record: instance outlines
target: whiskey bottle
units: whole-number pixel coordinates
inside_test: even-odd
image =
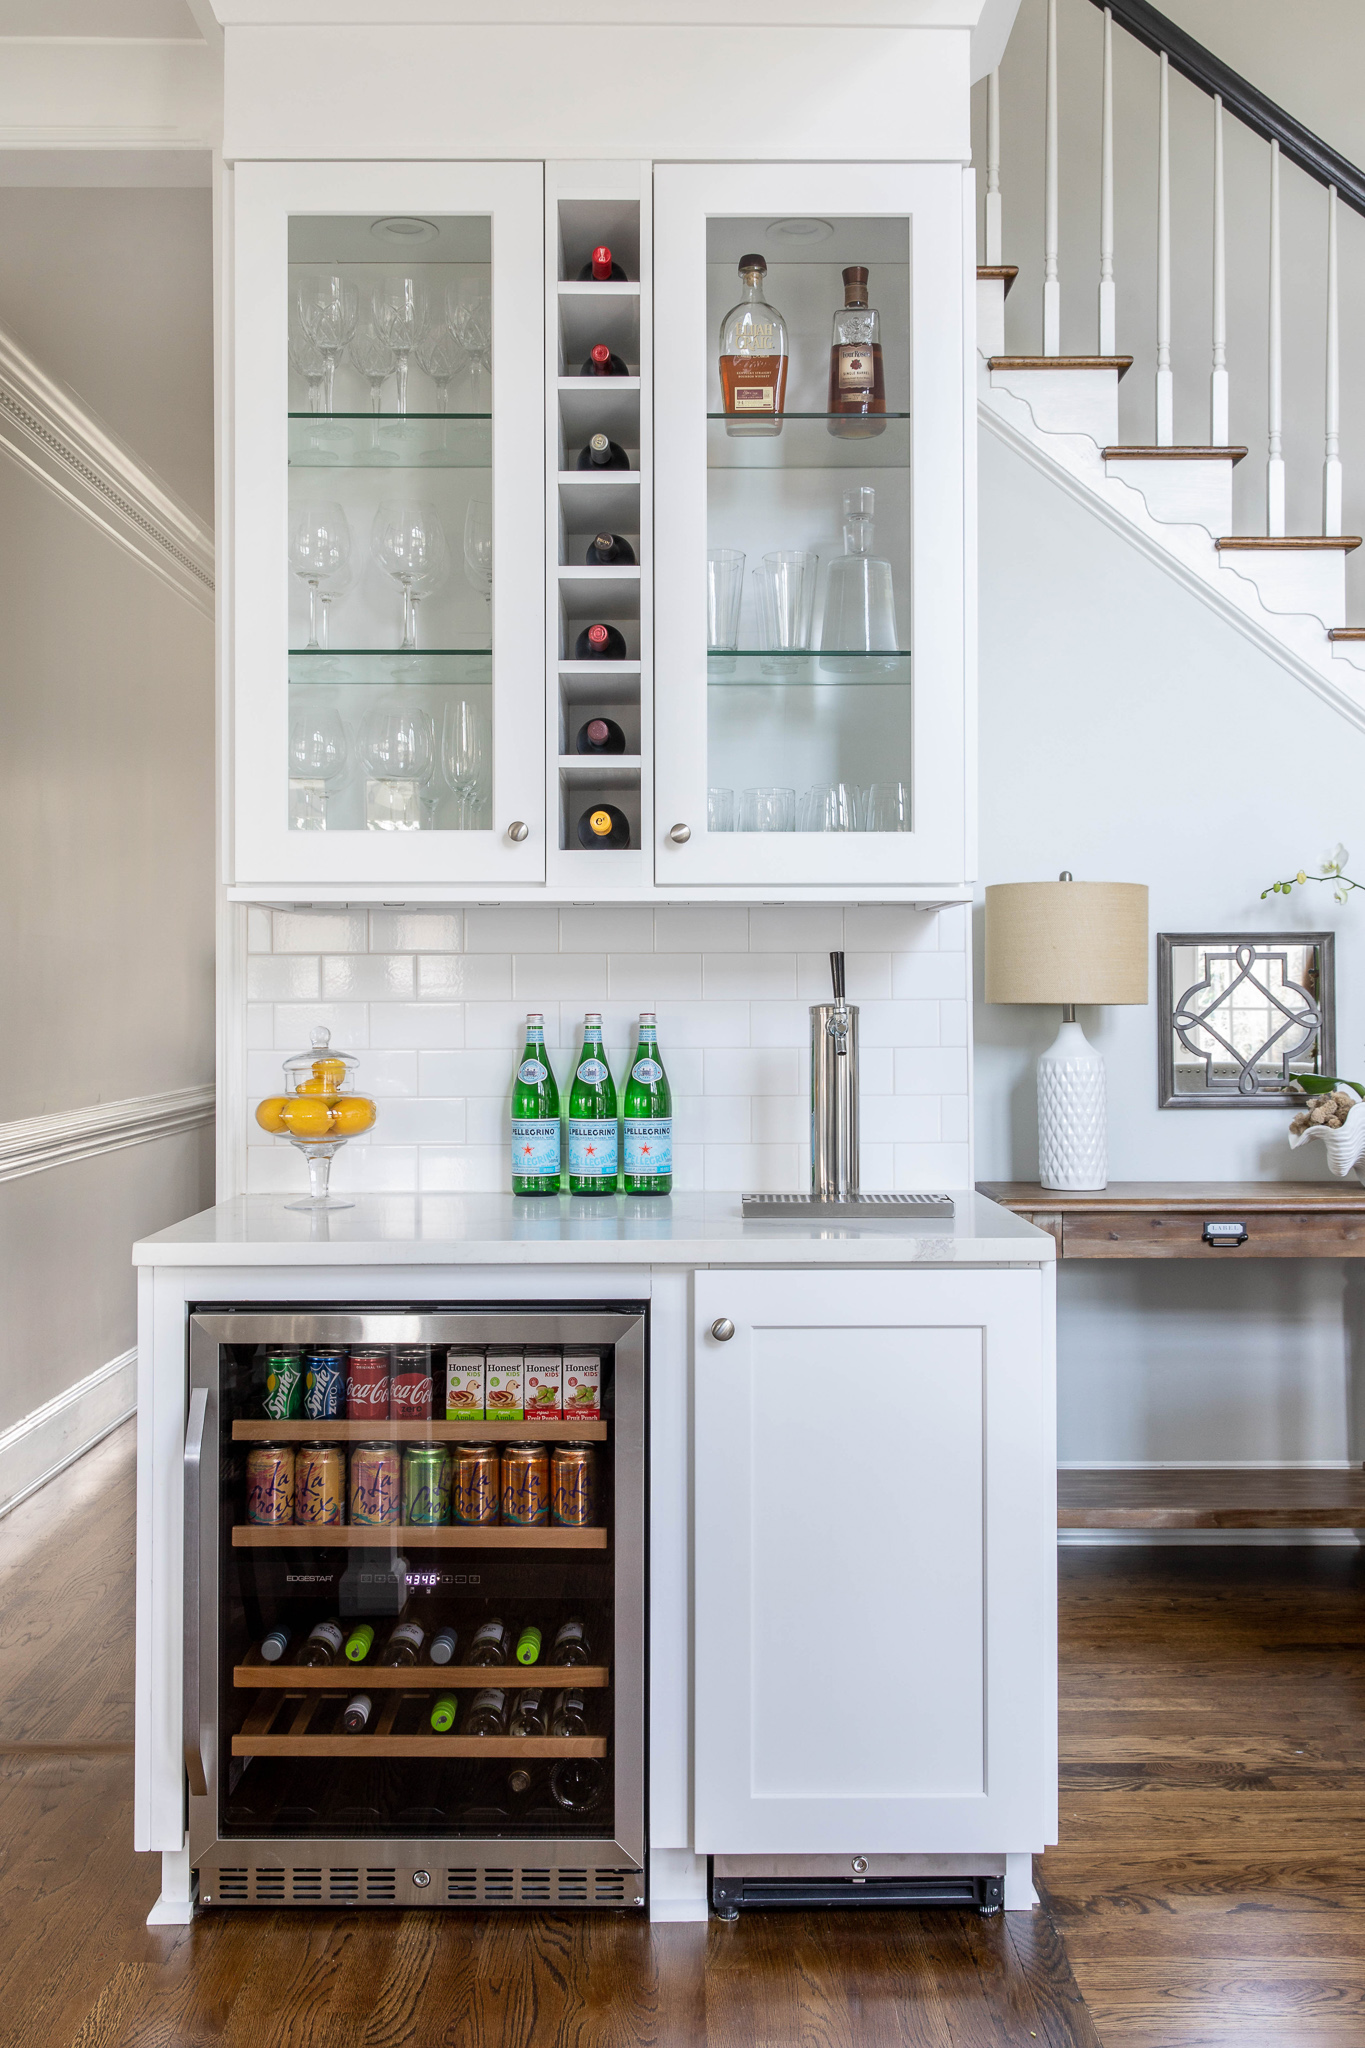
[[[588,443],[577,457],[577,470],[629,470],[630,466],[628,457],[624,449],[602,432],[592,434]]]
[[[586,377],[624,377],[630,374],[627,363],[604,343],[598,343],[592,347],[582,367],[581,374]]]
[[[626,750],[625,736],[621,727],[610,719],[598,717],[589,720],[579,729],[575,742],[575,751],[580,754],[623,754]]]
[[[531,1013],[527,1016],[526,1041],[514,1080],[511,1110],[512,1192],[517,1195],[553,1195],[559,1191],[561,1166],[561,1128],[558,1090],[545,1047],[543,1014]]]
[[[787,328],[784,318],[766,300],[763,289],[768,265],[760,254],[743,255],[738,267],[745,295],[725,316],[720,326],[719,365],[722,402],[728,436],[781,433],[788,362]]]
[[[868,305],[868,267],[854,265],[842,270],[846,304],[833,315],[828,401],[828,432],[840,438],[868,438],[884,432],[884,422],[874,417],[886,411],[879,313]]]
[[[659,1055],[655,1014],[641,1013],[638,1044],[625,1087],[623,1105],[624,1191],[628,1194],[666,1195],[671,1192],[672,1178],[671,1142],[671,1090]]]
[[[623,536],[606,531],[595,534],[587,549],[585,559],[589,566],[634,566],[637,560],[633,547]]]
[[[606,623],[596,622],[583,629],[576,638],[574,658],[578,660],[621,660],[626,658],[626,643],[624,637],[617,628]]]
[[[582,814],[577,824],[577,835],[580,845],[589,849],[625,849],[631,845],[629,820],[619,808],[608,803],[601,803],[593,806]]]
[[[616,1192],[618,1161],[617,1093],[603,1051],[601,1014],[589,1012],[585,1018],[583,1044],[572,1082],[569,1107],[569,1194],[610,1195]]]
[[[606,245],[599,245],[593,249],[590,259],[579,271],[579,281],[626,281],[626,272],[613,258],[611,249]]]

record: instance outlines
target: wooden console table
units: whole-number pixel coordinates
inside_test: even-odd
[[[1351,1183],[1112,1183],[1099,1193],[1062,1193],[1034,1183],[980,1183],[978,1191],[1053,1235],[1059,1259],[1365,1258],[1365,1188]],[[1058,1474],[1058,1523],[1065,1528],[1164,1529],[1219,1528],[1365,1528],[1365,1471],[1175,1469],[1145,1471],[1065,1470]],[[1205,1235],[1206,1224],[1243,1225],[1245,1238],[1226,1231]]]

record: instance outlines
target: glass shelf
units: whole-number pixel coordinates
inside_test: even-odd
[[[892,412],[874,416],[884,426],[881,433],[857,438],[832,435],[829,430],[830,419],[855,424],[859,416],[787,412],[783,414],[780,434],[730,435],[725,422],[744,416],[708,411],[708,467],[714,469],[832,468],[847,470],[907,467],[910,461],[911,440],[910,413]]]
[[[489,468],[491,464],[491,413],[410,413],[406,414],[326,413],[289,413],[289,463],[291,467],[334,468]]]
[[[840,687],[875,685],[905,687],[911,682],[911,658],[909,650],[866,652],[831,650],[789,654],[768,650],[741,649],[707,654],[707,679],[709,688]]]
[[[395,684],[486,685],[492,682],[492,650],[482,649],[377,650],[371,649],[293,649],[288,655],[290,685],[309,684],[332,686],[351,684],[391,685]]]

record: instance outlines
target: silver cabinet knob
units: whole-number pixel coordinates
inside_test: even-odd
[[[672,827],[668,835],[671,841],[680,845],[687,843],[691,836],[690,826],[680,821]]]
[[[517,843],[524,841],[528,836],[529,827],[524,821],[516,820],[507,827],[507,836],[510,841]]]
[[[711,1326],[711,1335],[718,1341],[728,1341],[735,1335],[735,1325],[729,1318],[721,1318],[714,1321]]]

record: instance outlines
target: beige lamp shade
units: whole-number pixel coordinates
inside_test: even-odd
[[[1148,891],[1146,885],[1099,882],[1061,881],[992,885],[985,891],[985,998],[988,1003],[1019,1004],[1145,1005],[1148,999]]]

